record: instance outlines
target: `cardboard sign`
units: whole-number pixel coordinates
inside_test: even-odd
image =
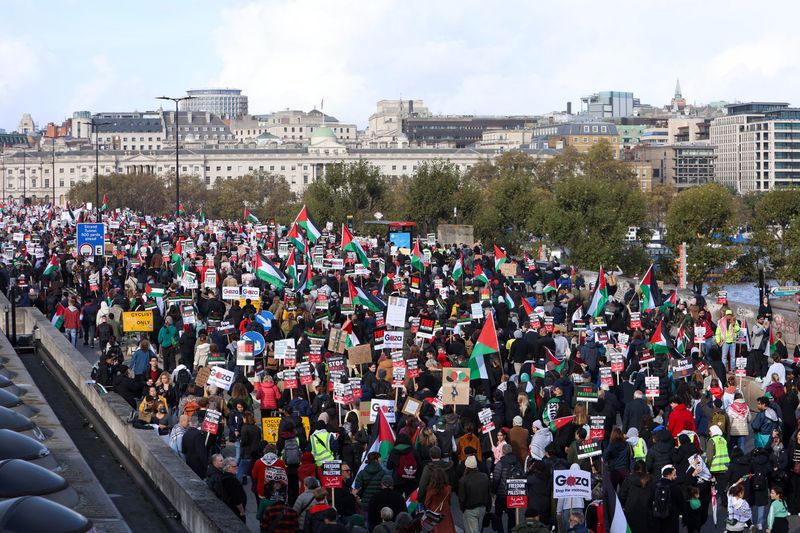
[[[208,380],[208,385],[214,385],[226,391],[230,390],[236,373],[227,370],[218,366],[214,366],[211,370]]]
[[[630,328],[633,329],[640,329],[642,328],[641,317],[640,313],[638,312],[632,312],[630,315]]]
[[[591,416],[590,419],[590,428],[589,439],[592,440],[602,441],[604,439],[605,431],[605,416]]]
[[[348,355],[348,360],[350,365],[369,364],[372,362],[372,350],[369,344],[364,344],[349,348],[347,351]]]
[[[422,402],[413,398],[409,396],[406,401],[401,411],[404,414],[414,417],[418,417],[420,411],[422,407]]]
[[[452,367],[443,369],[442,390],[443,388],[442,399],[445,404],[456,405],[469,405],[470,368],[463,368]]]
[[[265,441],[272,444],[276,444],[278,439],[278,429],[281,421],[281,417],[262,417],[262,434]],[[307,437],[310,435],[311,430],[309,417],[303,417],[301,419],[304,430]]]
[[[745,357],[737,357],[735,360],[736,367],[735,374],[737,376],[746,376],[747,358]]]
[[[198,371],[195,381],[195,384],[200,387],[205,387],[208,382],[211,372],[211,368],[207,367],[201,367]]]
[[[376,422],[378,410],[382,411],[388,423],[392,424],[396,422],[395,404],[394,400],[372,399],[370,405],[370,423]]]
[[[609,388],[614,386],[614,380],[612,370],[610,367],[603,367],[599,369],[600,377],[600,385],[603,386],[609,387]]]
[[[238,286],[233,287],[229,287],[223,286],[222,289],[222,300],[240,300],[240,290]]]
[[[611,371],[615,373],[620,373],[624,371],[625,367],[625,360],[623,354],[613,354],[610,359],[611,365]]]
[[[678,359],[680,360],[676,360],[672,366],[672,375],[673,379],[679,379],[688,378],[694,371],[694,367],[691,361],[683,359]]]
[[[209,434],[216,435],[219,429],[219,422],[222,414],[218,411],[209,409],[206,412],[205,417],[203,421],[201,426],[201,430]]]
[[[329,338],[328,347],[332,352],[342,354],[346,351],[346,340],[349,335],[347,332],[337,328],[331,328],[329,334]]]
[[[252,301],[260,300],[260,288],[255,287],[244,286],[246,287],[241,287],[241,298],[248,299]]]
[[[500,265],[500,273],[505,277],[509,278],[515,276],[517,272],[517,263],[504,263]]]
[[[646,392],[646,397],[651,398],[655,398],[659,397],[659,378],[655,376],[649,376],[645,378]]]
[[[601,445],[601,441],[587,440],[581,442],[577,447],[578,452],[577,457],[580,460],[600,455],[602,454]]]
[[[507,479],[507,496],[506,507],[510,509],[527,508],[528,503],[527,488],[526,489],[527,480],[523,478],[524,479]]]
[[[586,385],[576,385],[576,397],[577,401],[580,401],[592,403],[598,402],[598,393],[595,389],[593,385],[590,384]]]
[[[122,320],[123,331],[127,333],[140,332],[152,332],[154,328],[153,321],[153,311],[135,311],[133,312],[123,312],[123,322]]]
[[[655,361],[655,354],[649,349],[643,349],[640,355],[639,360],[640,365],[645,365]]]
[[[717,294],[717,303],[721,305],[723,305],[727,304],[727,291],[719,291]]]
[[[342,461],[335,460],[333,461],[325,461],[322,465],[322,471],[320,481],[323,488],[343,488],[342,469]]]
[[[588,500],[592,500],[591,481],[591,473],[581,469],[569,470],[553,470],[553,499],[576,498],[581,498]]]

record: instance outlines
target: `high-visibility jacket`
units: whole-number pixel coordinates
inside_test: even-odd
[[[310,438],[311,442],[311,450],[317,466],[321,467],[324,462],[334,460],[334,455],[331,449],[331,434],[326,430],[318,430],[312,434]]]
[[[725,343],[735,343],[737,340],[738,334],[740,330],[740,326],[736,320],[731,316],[726,316],[718,322],[718,324],[715,337],[718,344]]]
[[[645,460],[646,456],[645,445],[644,439],[639,438],[636,443],[633,447],[634,460],[638,460],[640,459]]]
[[[714,455],[709,468],[709,472],[722,472],[727,471],[730,460],[728,454],[728,449],[726,440],[721,436],[718,435],[710,438],[714,445]]]

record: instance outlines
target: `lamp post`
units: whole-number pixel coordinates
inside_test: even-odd
[[[52,138],[52,174],[51,178],[52,188],[52,197],[51,206],[55,207],[56,197],[56,190],[55,183],[56,179],[55,164],[55,149],[56,137],[55,134]]]
[[[26,198],[27,197],[26,190],[26,183],[27,179],[26,172],[26,161],[27,151],[23,147],[23,169],[22,173],[23,181],[23,192],[22,203],[24,207]]]
[[[179,129],[178,125],[179,119],[179,103],[182,101],[194,99],[196,97],[189,96],[174,98],[175,97],[160,96],[155,99],[173,101],[175,104],[175,113],[174,128],[176,148],[176,164],[175,168],[176,200],[175,209],[176,217],[180,210],[179,167]]]
[[[99,192],[99,142],[98,127],[101,126],[113,124],[112,122],[96,122],[95,119],[91,119],[91,124],[95,137],[95,187],[96,191],[95,212],[95,221],[100,223],[101,219],[100,215]]]

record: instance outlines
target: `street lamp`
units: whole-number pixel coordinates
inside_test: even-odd
[[[23,178],[23,192],[22,203],[24,207],[26,198],[27,197],[26,190],[26,181],[27,183],[26,174],[26,160],[27,152],[25,148],[23,148],[23,172],[22,170]]]
[[[175,209],[176,217],[180,210],[179,174],[179,130],[178,126],[179,108],[179,102],[193,99],[196,97],[190,96],[179,97],[177,98],[164,96],[160,96],[155,99],[173,101],[175,104],[175,115],[174,126],[176,149],[176,164],[175,168],[176,188],[176,200]]]
[[[54,135],[51,137],[52,141],[52,174],[51,178],[52,182],[52,193],[51,206],[55,206],[56,193],[55,182],[56,178],[55,173],[55,152],[56,134],[54,131]]]
[[[96,157],[95,166],[95,178],[96,192],[95,211],[96,215],[95,219],[96,223],[101,221],[100,213],[99,194],[99,142],[98,127],[101,126],[114,124],[111,122],[96,122],[95,119],[91,119],[91,126],[95,136],[95,153]]]

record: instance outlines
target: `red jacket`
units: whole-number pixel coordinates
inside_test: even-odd
[[[673,436],[673,437],[677,438],[680,433],[685,430],[696,432],[696,427],[692,413],[688,410],[684,404],[678,404],[672,411],[669,416],[668,423],[668,429]]]
[[[69,306],[65,308],[63,318],[64,316],[64,329],[81,329],[80,322],[80,310],[76,308],[70,308]]]
[[[260,402],[260,406],[261,410],[274,410],[278,407],[277,403],[281,395],[279,388],[273,383],[265,382],[255,383],[256,397]]]

